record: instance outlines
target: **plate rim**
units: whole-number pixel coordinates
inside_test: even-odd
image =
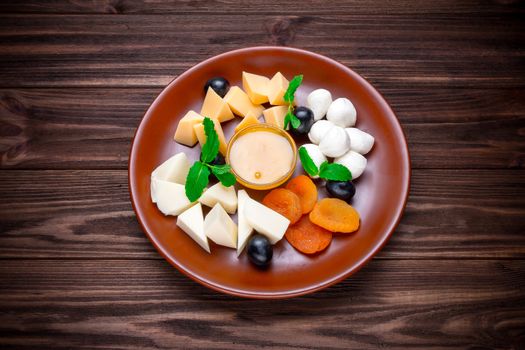
[[[160,255],[174,267],[192,280],[213,290],[233,296],[254,299],[286,299],[313,293],[338,283],[356,273],[380,251],[388,241],[399,224],[407,205],[411,184],[412,171],[410,154],[405,133],[396,115],[384,97],[369,81],[341,62],[318,53],[298,48],[281,46],[252,46],[228,51],[210,57],[192,66],[171,80],[162,90],[148,107],[134,133],[131,143],[128,160],[128,189],[131,203],[137,219],[143,231]],[[137,137],[141,132],[146,122],[150,117],[150,112],[160,99],[176,82],[200,67],[225,56],[241,54],[245,52],[264,51],[277,50],[305,55],[320,59],[332,64],[345,71],[364,86],[371,92],[385,109],[394,116],[395,126],[403,136],[402,147],[406,155],[406,169],[403,169],[403,173],[407,174],[404,186],[403,201],[402,205],[398,207],[395,213],[395,218],[387,229],[387,233],[382,237],[381,241],[355,264],[332,278],[308,287],[292,290],[288,292],[277,292],[263,293],[244,291],[238,289],[226,287],[195,275],[175,262],[155,240],[145,224],[135,202],[135,185],[132,178],[132,174],[135,167],[134,159],[136,150],[135,143]]]

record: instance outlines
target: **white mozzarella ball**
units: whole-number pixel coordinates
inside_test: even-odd
[[[373,136],[363,131],[356,128],[346,128],[345,130],[349,136],[351,141],[351,149],[354,151],[359,153],[363,155],[367,154],[372,148],[375,140]]]
[[[346,167],[350,171],[352,175],[352,179],[357,179],[364,171],[366,167],[367,163],[367,159],[362,155],[352,150],[351,150],[342,156],[335,159],[334,163],[340,164]]]
[[[307,106],[311,109],[314,114],[314,120],[319,120],[323,118],[326,114],[330,105],[332,102],[332,95],[328,90],[324,89],[318,89],[311,92],[307,97]]]
[[[349,150],[351,146],[350,139],[348,135],[342,127],[337,126],[333,126],[323,137],[320,142],[319,147],[321,151],[325,156],[335,158],[343,155]]]
[[[350,100],[346,98],[338,98],[332,102],[328,109],[327,114],[327,119],[335,124],[344,128],[349,127],[355,125],[357,112],[354,106]]]
[[[311,142],[318,145],[324,136],[334,125],[332,122],[325,120],[319,120],[313,124],[308,134],[308,136]]]
[[[305,144],[300,147],[300,148],[304,148],[317,167],[319,169],[322,163],[323,163],[328,160],[327,159],[318,146],[314,144]],[[313,178],[318,178],[318,176],[313,176]]]

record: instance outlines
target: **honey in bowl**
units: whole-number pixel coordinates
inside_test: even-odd
[[[231,166],[232,171],[240,183],[245,186],[254,189],[262,190],[274,188],[280,185],[290,178],[294,171],[297,159],[297,151],[295,143],[289,134],[285,131],[272,125],[263,123],[252,125],[242,129],[233,136],[228,144],[227,157],[227,161]]]

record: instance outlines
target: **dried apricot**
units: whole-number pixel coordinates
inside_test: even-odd
[[[360,218],[358,212],[351,206],[343,200],[332,198],[325,198],[318,202],[308,216],[313,223],[326,229],[332,232],[350,233],[355,231],[359,228],[360,222]]]
[[[303,175],[299,175],[288,182],[285,188],[295,193],[299,198],[301,203],[302,213],[305,214],[309,213],[314,207],[317,201],[318,195],[316,186],[311,179],[307,176]]]
[[[285,237],[292,246],[299,251],[305,254],[313,254],[324,250],[330,243],[332,239],[332,233],[312,223],[306,214],[296,224],[289,226],[285,234]]]
[[[283,188],[279,188],[271,191],[265,196],[262,202],[264,205],[279,213],[289,219],[291,224],[296,223],[300,219],[302,214],[301,207],[301,203],[299,197],[293,192],[289,190]]]

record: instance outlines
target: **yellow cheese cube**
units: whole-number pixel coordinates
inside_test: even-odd
[[[242,73],[243,87],[244,91],[246,92],[252,103],[257,104],[262,104],[268,102],[268,93],[269,79],[264,76],[244,72]]]
[[[201,110],[201,115],[209,118],[216,119],[220,122],[224,122],[235,118],[227,103],[210,87],[209,87],[204,100]]]
[[[284,119],[288,111],[288,106],[276,106],[267,109],[263,111],[264,118],[266,123],[271,124],[277,126],[281,128],[284,128]]]
[[[226,156],[227,145],[225,137],[220,123],[215,119],[211,119],[214,123],[215,129],[218,135],[219,143],[219,150],[222,155]],[[203,122],[194,125],[194,130],[197,138],[202,148],[206,141],[206,137]]]
[[[244,117],[250,112],[256,116],[260,116],[264,108],[263,106],[259,105],[253,104],[247,94],[243,91],[237,86],[232,86],[229,90],[224,99],[228,104],[234,113],[239,116]]]
[[[250,125],[256,124],[260,123],[259,122],[258,118],[252,113],[250,111],[241,122],[236,126],[234,131],[237,132],[242,129]]]
[[[204,118],[199,114],[194,111],[190,110],[179,122],[176,131],[174,135],[174,140],[179,143],[183,144],[187,146],[192,147],[197,143],[197,137],[194,130],[194,125],[201,124]]]
[[[283,98],[290,82],[278,71],[272,78],[269,83],[268,88],[268,96],[270,104],[275,105],[287,105]]]

